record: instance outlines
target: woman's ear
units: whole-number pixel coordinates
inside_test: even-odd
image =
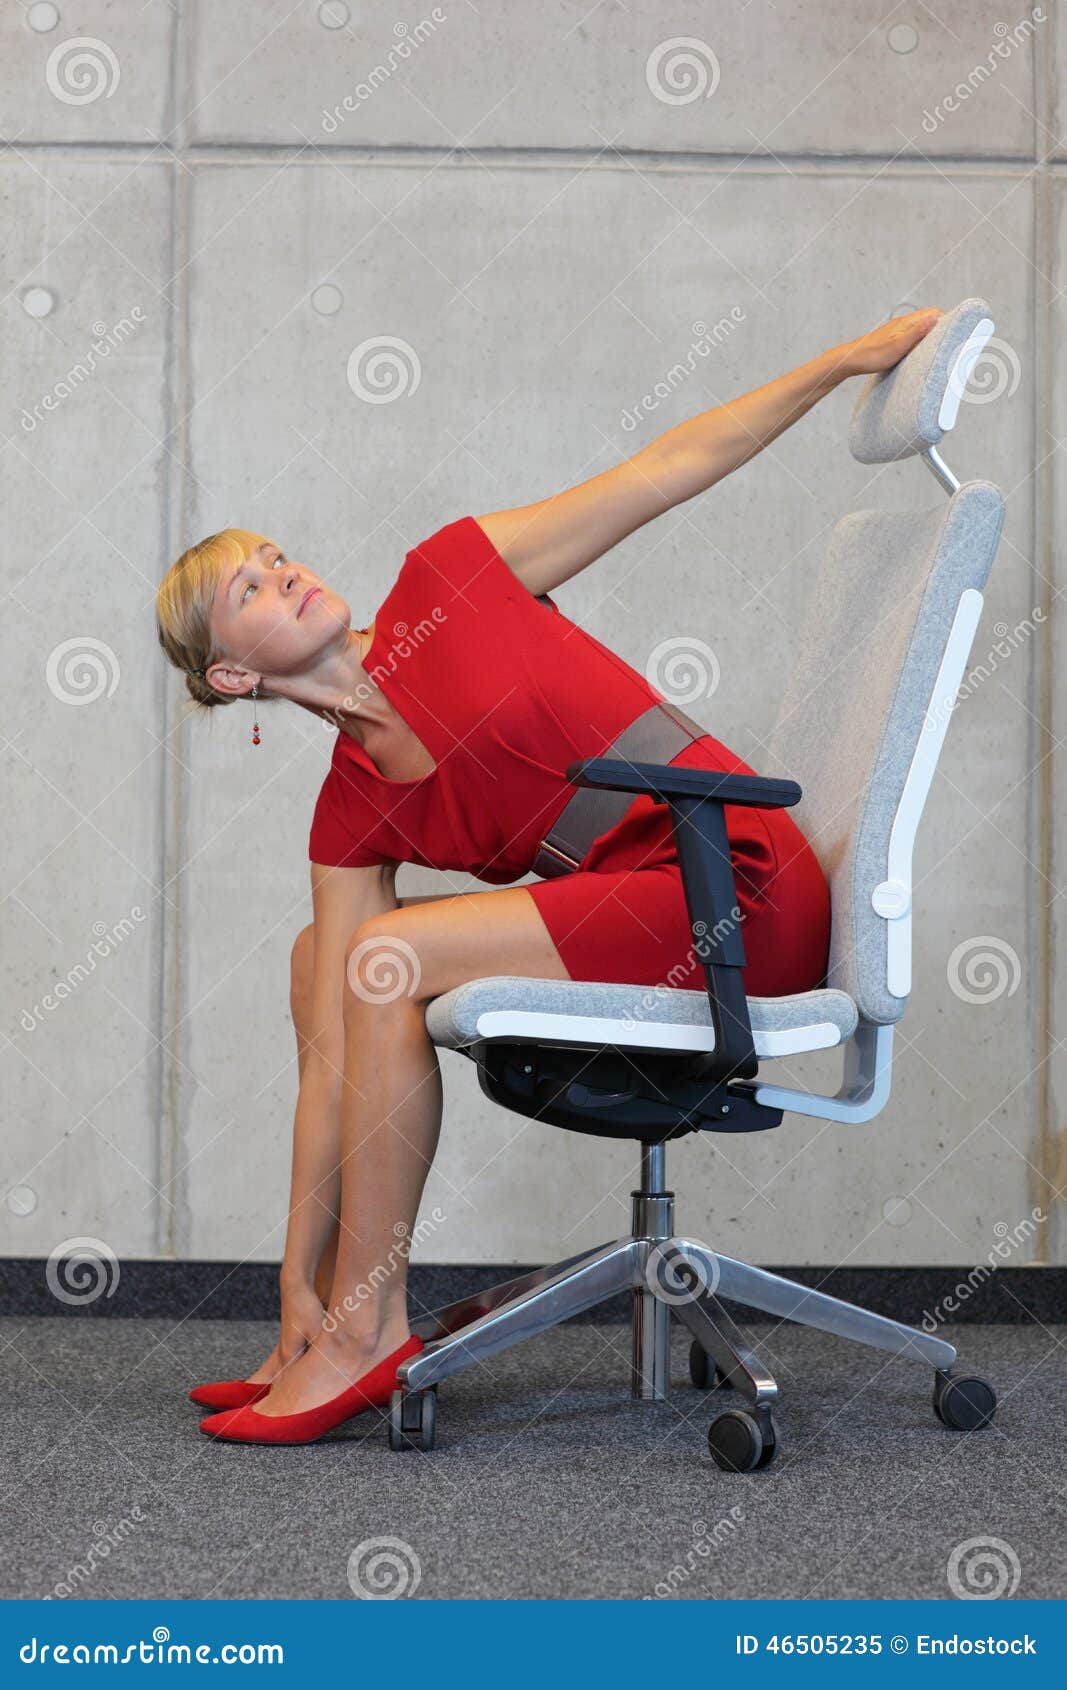
[[[240,669],[233,668],[217,662],[208,666],[205,678],[216,692],[236,698],[251,693],[252,685],[260,681],[261,677]]]

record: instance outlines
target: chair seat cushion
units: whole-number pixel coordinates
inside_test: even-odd
[[[704,992],[672,988],[493,975],[466,983],[429,1001],[424,1018],[433,1044],[458,1050],[482,1040],[522,1040],[596,1047],[610,1045],[626,1049],[692,1052],[713,1050],[715,1043],[709,1001]],[[823,989],[780,997],[747,998],[756,1056],[765,1059],[836,1046],[850,1038],[858,1023],[858,1009],[850,996],[837,989]]]

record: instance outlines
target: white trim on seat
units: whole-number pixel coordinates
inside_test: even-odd
[[[477,1017],[478,1036],[490,1039],[516,1038],[573,1045],[611,1045],[630,1049],[698,1052],[711,1052],[715,1046],[714,1028],[706,1024],[670,1024],[592,1016],[578,1016],[518,1009],[482,1010]],[[756,1056],[765,1059],[836,1047],[841,1043],[840,1028],[824,1020],[793,1029],[761,1031],[753,1027],[753,1043]]]
[[[434,1044],[470,1051],[482,1042],[546,1043],[584,1048],[607,1046],[635,1051],[704,1054],[714,1050],[714,1030],[707,993],[688,989],[549,979],[525,976],[491,976],[469,981],[427,1002],[426,1027]],[[839,990],[820,988],[780,997],[750,996],[747,1000],[756,1058],[767,1059],[840,1046],[851,1037],[860,1020],[854,1000]]]

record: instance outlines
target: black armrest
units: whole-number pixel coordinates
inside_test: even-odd
[[[669,805],[681,870],[694,947],[703,967],[716,1041],[711,1070],[717,1080],[751,1078],[758,1070],[741,971],[745,964],[735,880],[723,807],[728,803],[767,808],[788,807],[798,802],[803,793],[797,782],[667,765],[629,762],[615,757],[578,760],[567,767],[566,776],[573,784],[646,794]]]
[[[577,785],[647,793],[665,802],[684,797],[714,797],[725,803],[743,804],[763,808],[789,807],[800,800],[803,791],[796,782],[786,779],[774,779],[694,768],[636,762],[615,758],[591,758],[574,762],[565,769],[568,780]]]

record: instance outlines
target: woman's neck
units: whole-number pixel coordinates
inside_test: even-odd
[[[350,630],[350,637],[344,656],[345,684],[334,705],[321,712],[323,718],[331,722],[342,732],[362,743],[367,728],[384,724],[390,713],[388,703],[380,689],[363,666],[374,642],[374,622],[367,628]]]
[[[361,741],[367,728],[385,725],[391,718],[390,708],[382,692],[363,666],[374,642],[374,623],[369,628],[347,629],[345,645],[337,649],[314,671],[291,677],[265,678],[264,692],[268,695],[286,697],[334,727]]]

